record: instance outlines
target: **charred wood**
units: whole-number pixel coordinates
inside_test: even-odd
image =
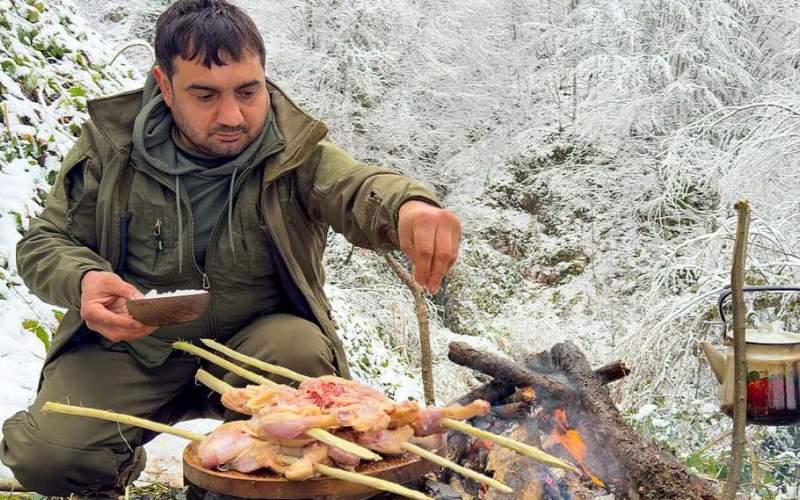
[[[601,383],[604,385],[621,379],[630,374],[630,369],[621,361],[616,361],[605,365],[604,365],[594,370],[594,373],[601,379]]]
[[[655,446],[647,442],[626,423],[603,386],[602,378],[592,370],[585,356],[574,344],[568,342],[555,345],[550,351],[554,364],[570,377],[579,388],[584,409],[595,418],[595,430],[606,445],[620,461],[632,483],[632,495],[645,499],[661,500],[666,499],[712,499],[716,498],[714,489],[711,484],[689,475],[682,464]]]
[[[459,399],[454,403],[465,405],[477,399],[481,399],[486,401],[493,405],[498,404],[510,395],[514,393],[514,388],[504,383],[496,381],[491,381],[474,389]]]
[[[550,397],[568,400],[574,398],[574,392],[561,383],[546,375],[533,372],[514,362],[489,353],[485,353],[477,350],[464,343],[454,342],[450,344],[448,356],[450,360],[457,364],[471,368],[494,377],[495,380],[516,388],[528,386],[533,386],[543,399]]]

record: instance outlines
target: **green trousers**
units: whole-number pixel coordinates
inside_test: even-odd
[[[232,414],[225,415],[217,396],[194,382],[194,374],[200,366],[234,386],[245,386],[247,381],[213,366],[207,366],[195,357],[176,352],[160,367],[147,369],[126,352],[110,351],[93,341],[72,346],[43,369],[43,385],[29,409],[11,416],[2,426],[3,439],[0,443],[0,458],[24,487],[44,495],[63,496],[74,494],[85,496],[102,496],[117,492],[136,479],[144,467],[146,459],[142,445],[155,437],[155,432],[90,418],[41,412],[44,402],[51,401],[115,411],[170,424],[200,416],[232,419]],[[281,313],[260,317],[227,341],[226,345],[244,354],[312,376],[335,373],[332,345],[316,325],[298,317]],[[289,382],[279,377],[269,377],[280,383]]]

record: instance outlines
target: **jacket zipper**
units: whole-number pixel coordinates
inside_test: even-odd
[[[196,260],[194,252],[194,225],[193,216],[191,212],[191,204],[179,193],[175,194],[181,198],[181,202],[185,202],[188,209],[187,213],[189,222],[189,251],[192,265],[201,280],[201,288],[211,294],[211,284],[210,279],[204,268],[201,268]],[[214,301],[210,299],[208,311],[208,325],[211,338],[216,339],[219,337],[216,326],[216,322],[213,305]],[[205,259],[208,260],[208,254]]]
[[[157,218],[154,225],[153,233],[155,249],[155,257],[153,263],[152,270],[155,271],[163,251],[162,228],[162,223],[160,219],[161,218]]]

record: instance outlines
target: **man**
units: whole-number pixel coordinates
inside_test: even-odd
[[[216,338],[240,352],[314,376],[334,373],[349,376],[343,347],[334,330],[323,286],[322,256],[329,226],[356,245],[381,250],[400,248],[412,259],[415,279],[433,293],[456,258],[460,237],[460,224],[452,213],[441,208],[431,192],[407,178],[378,168],[357,165],[349,155],[325,139],[327,128],[301,110],[264,76],[265,51],[262,39],[250,17],[223,0],[178,0],[158,19],[155,42],[157,63],[142,90],[95,100],[89,106],[91,120],[83,126],[79,141],[66,158],[43,213],[33,221],[17,249],[19,272],[32,291],[45,300],[68,309],[47,355],[35,403],[4,422],[0,457],[24,486],[46,495],[100,495],[119,490],[136,478],[144,466],[143,444],[155,435],[140,429],[90,419],[42,413],[41,405],[49,399],[122,412],[169,423],[184,419],[189,411],[217,410],[218,405],[192,383],[198,360],[173,351],[169,345],[176,339]],[[148,290],[199,289],[210,291],[210,311],[197,321],[155,329],[130,317],[124,302]],[[242,386],[245,381],[211,368],[229,383]]]

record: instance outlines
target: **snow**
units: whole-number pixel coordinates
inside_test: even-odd
[[[144,298],[159,298],[179,296],[196,295],[205,294],[209,292],[203,290],[196,290],[188,289],[160,292],[157,290],[153,289],[144,294]]]

